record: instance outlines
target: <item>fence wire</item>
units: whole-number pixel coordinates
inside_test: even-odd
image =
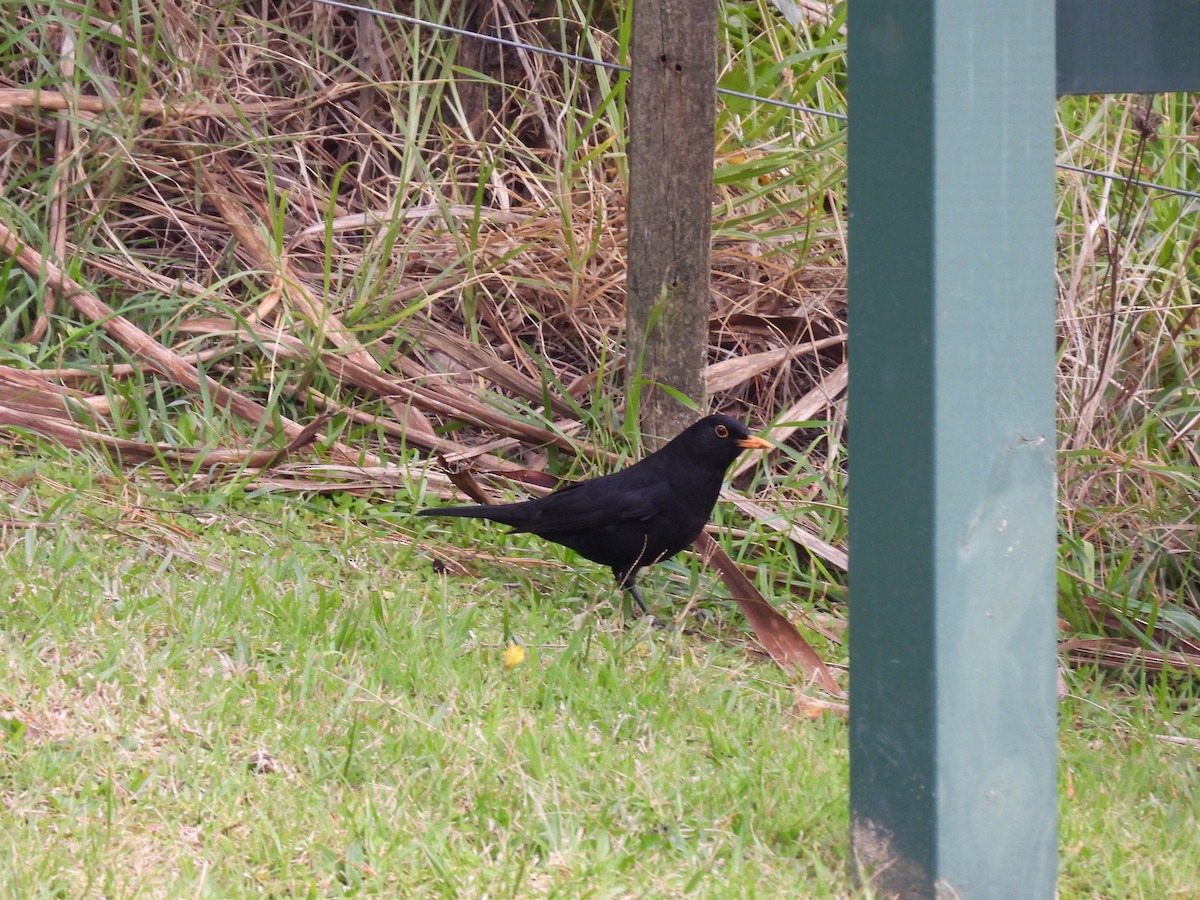
[[[514,39],[485,34],[388,10],[373,9],[337,0],[315,0],[323,5],[361,14],[367,14],[434,31],[459,36],[590,66],[630,74],[630,66],[533,44]],[[1200,192],[1133,178],[1113,172],[1107,172],[1065,163],[1055,163],[1058,169],[1144,188],[1148,190],[1199,200]],[[849,118],[846,114],[808,106],[784,100],[718,87],[717,91],[719,95],[780,107],[798,112],[816,115],[849,123]]]

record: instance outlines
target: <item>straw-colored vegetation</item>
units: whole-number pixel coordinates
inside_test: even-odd
[[[19,341],[8,361],[3,422],[80,447],[99,446],[123,463],[155,460],[178,485],[215,479],[301,491],[362,491],[445,486],[447,464],[544,486],[545,453],[567,458],[558,475],[613,464],[636,439],[630,416],[637,394],[623,389],[624,181],[624,74],[319,5],[269,20],[234,4],[198,19],[171,4],[143,18],[28,10],[5,101],[15,124],[0,237],[12,260],[7,327]],[[844,567],[839,408],[846,381],[838,155],[843,127],[824,117],[767,106],[723,111],[718,152],[710,384],[715,405],[791,441],[759,475],[777,486],[771,509],[742,507],[779,544],[799,543],[821,566],[804,590],[837,591]],[[729,24],[728,82],[754,89],[804,61],[816,68],[802,97],[836,108],[841,102],[819,73],[831,71],[841,54],[837,27],[815,29],[807,51],[748,40],[756,20]],[[497,7],[495,20],[448,17],[473,29],[609,61],[623,58],[624,24],[581,28],[581,9],[537,20]]]
[[[499,495],[611,468],[638,452],[623,375],[626,74],[320,4],[10,3],[0,57],[0,540],[10,558],[4,641],[15,688],[0,687],[0,753],[23,760],[18,781],[0,786],[7,822],[24,830],[12,858],[0,863],[23,894],[134,893],[212,895],[370,890],[478,896],[627,891],[774,894],[804,878],[818,896],[846,893],[844,735],[818,700],[759,659],[738,615],[710,601],[694,631],[666,639],[627,633],[595,609],[617,599],[601,572],[570,573],[563,556],[520,538],[493,543],[480,527],[416,524],[404,510],[453,489],[449,473],[468,468]],[[1070,672],[1072,732],[1065,737],[1064,888],[1080,896],[1188,896],[1197,885],[1171,844],[1150,873],[1098,821],[1133,822],[1136,795],[1171,777],[1147,826],[1194,834],[1195,788],[1176,771],[1196,748],[1193,667],[1200,663],[1200,573],[1196,572],[1198,215],[1196,199],[1064,171],[1059,180],[1061,534],[1060,601],[1064,658],[1107,670]],[[810,112],[725,97],[717,119],[709,386],[714,406],[765,430],[780,446],[737,466],[738,505],[721,504],[716,517],[731,555],[836,670],[845,662],[845,123]],[[813,2],[795,29],[764,2],[721,5],[721,86],[845,113],[843,19]],[[1193,99],[1075,98],[1059,104],[1060,161],[1190,190],[1200,183]],[[614,63],[626,59],[628,4],[411,3],[401,13]],[[684,560],[652,575],[655,594],[709,593],[712,579]],[[1128,797],[1086,770],[1089,753],[1114,770],[1132,745],[1155,762],[1122,774]],[[528,644],[530,657],[506,673],[500,661],[510,635]],[[67,839],[37,867],[23,860],[60,831]],[[800,741],[763,740],[763,716]],[[145,867],[85,871],[107,855]],[[481,582],[436,577],[430,560]],[[802,812],[779,801],[798,790],[809,800]]]

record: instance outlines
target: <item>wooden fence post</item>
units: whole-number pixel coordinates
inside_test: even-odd
[[[629,95],[629,158],[626,400],[638,399],[640,427],[653,448],[697,417],[659,384],[679,392],[705,413],[707,409],[704,381],[710,304],[709,281],[716,90],[716,3],[711,0],[639,0],[634,4]]]

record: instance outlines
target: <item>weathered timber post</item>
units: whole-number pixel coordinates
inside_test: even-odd
[[[659,384],[677,391],[706,413],[704,373],[708,340],[709,273],[716,90],[716,3],[711,0],[637,0],[634,5],[629,96],[630,143],[629,148],[627,351],[626,376],[627,400],[637,400],[641,430],[653,448],[695,419],[697,415]]]

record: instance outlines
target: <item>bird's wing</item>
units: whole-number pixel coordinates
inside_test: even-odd
[[[542,498],[537,511],[519,530],[541,533],[548,533],[597,528],[626,521],[646,519],[662,510],[665,484],[642,484],[637,480],[600,478],[568,486]]]

